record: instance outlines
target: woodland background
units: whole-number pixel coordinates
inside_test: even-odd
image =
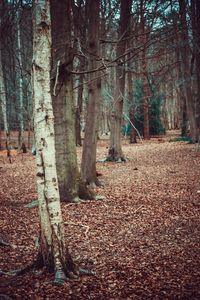
[[[189,131],[193,141],[197,139],[199,124],[199,40],[199,1],[133,1],[130,15],[119,23],[120,19],[120,1],[100,1],[100,23],[95,25],[99,27],[99,61],[104,68],[103,73],[96,75],[101,77],[101,94],[99,135],[110,133],[112,113],[117,101],[113,94],[113,90],[116,85],[116,69],[119,68],[126,86],[123,95],[123,119],[122,123],[124,135],[131,134],[131,142],[135,141],[133,124],[145,138],[149,138],[149,134],[156,134],[163,133],[169,129],[181,129],[182,135],[187,135]],[[1,82],[4,78],[6,99],[6,105],[1,101],[1,112],[0,125],[2,130],[8,127],[8,131],[18,130],[20,139],[26,129],[29,133],[25,143],[30,147],[30,133],[33,129],[31,69],[32,65],[32,3],[28,1],[1,1],[1,17]],[[90,3],[86,1],[72,1],[73,16],[71,16],[72,46],[73,66],[74,70],[73,74],[76,116],[76,141],[77,145],[81,144],[80,131],[85,131],[86,105],[88,97],[88,89],[87,85],[90,81],[88,71],[89,64],[88,43],[88,33],[96,29],[87,27],[88,14],[92,13],[89,7]],[[124,26],[123,21],[127,27],[124,32],[120,34],[120,28]],[[118,56],[117,52],[121,46],[123,53]],[[7,121],[2,116],[6,108]],[[125,5],[125,11],[128,6],[128,1]]]

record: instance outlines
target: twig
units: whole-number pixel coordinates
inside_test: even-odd
[[[88,233],[90,227],[86,225],[80,223],[66,222],[63,224],[65,225],[80,226],[86,228],[85,232],[84,233],[86,237],[88,237],[87,233]]]
[[[132,212],[135,213],[143,207],[145,206],[141,205],[134,211]]]
[[[56,71],[56,75],[55,82],[53,90],[53,95],[56,96],[56,87],[58,82],[59,70],[60,64],[60,60],[58,60],[57,65]]]
[[[131,121],[129,117],[125,114],[124,113],[125,118],[129,121],[132,126],[136,131],[142,143],[144,143],[139,132],[132,122]]]

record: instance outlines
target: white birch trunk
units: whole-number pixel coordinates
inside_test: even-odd
[[[54,120],[51,95],[50,90],[50,77],[51,55],[51,27],[49,1],[45,0],[34,0],[34,36],[33,51],[34,55],[33,60],[33,84],[34,106],[34,124],[36,148],[36,152],[37,174],[36,173],[39,204],[40,226],[41,227],[40,246],[42,258],[45,265],[50,268],[54,268],[56,276],[55,281],[60,284],[65,277],[64,273],[70,268],[71,264],[70,257],[68,260],[68,266],[64,265],[68,256],[67,248],[65,247],[63,231],[63,227],[58,186],[57,174],[56,170],[55,149]]]

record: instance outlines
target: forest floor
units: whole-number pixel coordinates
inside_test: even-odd
[[[82,268],[88,268],[96,271],[93,276],[83,275],[77,280],[67,280],[64,286],[56,286],[53,282],[53,276],[44,269],[32,270],[23,275],[16,276],[0,274],[0,299],[20,299],[49,300],[58,299],[81,300],[162,299],[200,299],[200,154],[195,146],[186,142],[168,142],[174,135],[160,138],[153,138],[148,142],[131,145],[127,141],[123,141],[123,152],[130,159],[124,163],[97,163],[97,169],[104,175],[100,178],[105,185],[95,191],[106,198],[98,201],[88,201],[78,204],[62,204],[62,208],[66,239],[73,257]],[[39,223],[37,207],[30,209],[23,206],[38,198],[35,189],[34,157],[29,154],[16,156],[12,164],[7,161],[7,157],[0,157],[0,240],[10,245],[0,245],[0,270],[6,272],[22,268],[30,263],[36,258]],[[99,141],[98,150],[98,159],[106,158],[108,141]],[[81,148],[77,148],[78,156],[80,161]]]

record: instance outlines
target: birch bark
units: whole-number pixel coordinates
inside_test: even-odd
[[[51,52],[51,30],[50,9],[48,0],[35,0],[34,3],[33,27],[34,31],[33,54],[33,85],[34,107],[34,124],[36,147],[36,159],[37,171],[36,176],[39,204],[40,228],[40,254],[43,264],[55,272],[55,283],[62,284],[66,275],[75,274],[75,266],[65,244],[64,233],[59,194],[55,155],[55,143],[54,120],[51,95],[50,82]]]

